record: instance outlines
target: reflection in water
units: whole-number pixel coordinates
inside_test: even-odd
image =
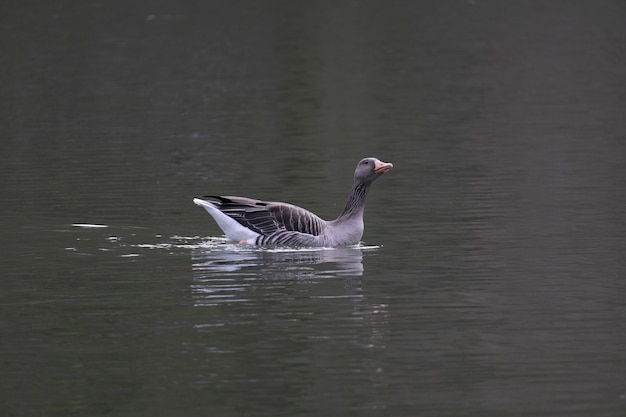
[[[347,305],[342,300],[351,300],[349,313],[352,329],[358,329],[351,336],[354,342],[363,347],[384,347],[388,312],[386,303],[369,304],[365,302],[361,277],[364,271],[363,262],[363,251],[376,251],[377,247],[314,248],[308,249],[276,248],[259,248],[228,244],[220,244],[191,250],[194,283],[191,285],[195,307],[210,307],[239,304],[242,310],[231,309],[231,314],[240,314],[249,320],[249,306],[261,315],[271,304],[272,314],[288,316],[291,321],[321,313],[318,308],[329,303],[339,303],[332,315],[340,316]],[[342,278],[342,288],[337,288],[337,278]],[[216,323],[208,323],[196,327],[212,327]],[[285,305],[288,311],[278,312],[279,307]],[[228,319],[234,321],[232,315]]]
[[[283,287],[294,283],[311,282],[321,279],[341,276],[348,278],[345,287],[348,296],[361,296],[360,282],[350,278],[360,277],[363,273],[362,261],[364,248],[355,247],[319,249],[257,248],[243,247],[239,245],[224,244],[214,246],[209,249],[201,248],[192,251],[194,278],[193,291],[198,297],[195,305],[210,306],[224,301],[233,302],[246,301],[246,290],[251,289]]]
[[[328,384],[338,386],[348,381],[378,394],[388,386],[385,363],[376,353],[387,348],[389,341],[390,316],[387,304],[369,300],[363,288],[364,256],[378,247],[353,247],[326,249],[259,248],[220,243],[191,249],[193,280],[191,287],[194,306],[205,310],[193,327],[204,342],[199,348],[216,379],[208,383],[221,385],[223,392],[245,392],[252,398],[287,398],[300,404],[316,404],[319,398],[329,398]],[[382,393],[360,400],[360,407],[378,409],[387,407],[387,399]],[[327,366],[330,362],[342,364],[353,370],[352,374],[337,373],[337,368]],[[206,379],[197,383],[207,384]]]
[[[328,273],[343,275],[362,275],[363,271],[362,259],[364,250],[373,250],[378,248],[374,246],[368,247],[357,246],[338,248],[262,248],[227,244],[211,246],[208,250],[204,247],[198,248],[192,252],[193,267],[194,271],[215,271],[228,272],[239,271],[250,266],[257,266],[267,263],[275,263],[283,265],[298,264],[325,264],[329,263],[336,264],[337,269],[328,269]]]

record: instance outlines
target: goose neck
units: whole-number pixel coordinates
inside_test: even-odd
[[[346,202],[345,206],[338,219],[342,219],[349,218],[355,216],[362,216],[363,214],[365,200],[369,189],[369,184],[357,181],[354,181]]]

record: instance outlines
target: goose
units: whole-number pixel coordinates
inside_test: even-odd
[[[335,220],[329,221],[324,220],[308,210],[288,203],[264,201],[250,198],[233,196],[217,196],[211,195],[194,198],[193,202],[207,211],[230,240],[249,245],[282,245],[300,247],[330,247],[356,245],[360,242],[364,229],[363,217],[365,200],[371,184],[379,177],[393,167],[392,163],[383,162],[373,156],[360,160],[355,169],[352,186],[343,210]]]

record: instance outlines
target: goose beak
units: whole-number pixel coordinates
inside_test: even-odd
[[[377,160],[376,159],[374,168],[374,172],[379,175],[384,173],[393,167],[393,163],[387,163]]]

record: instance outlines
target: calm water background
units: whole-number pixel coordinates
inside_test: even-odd
[[[146,1],[130,2],[10,1],[0,4],[0,178],[3,275],[0,281],[0,415],[5,416],[621,416],[626,415],[626,43],[626,3],[619,1],[449,1],[435,2],[262,2]],[[372,154],[396,166],[374,185],[369,197],[363,247],[312,251],[244,248],[224,242],[208,215],[190,201],[196,194],[219,193],[289,201],[332,219],[341,210],[356,161]]]

